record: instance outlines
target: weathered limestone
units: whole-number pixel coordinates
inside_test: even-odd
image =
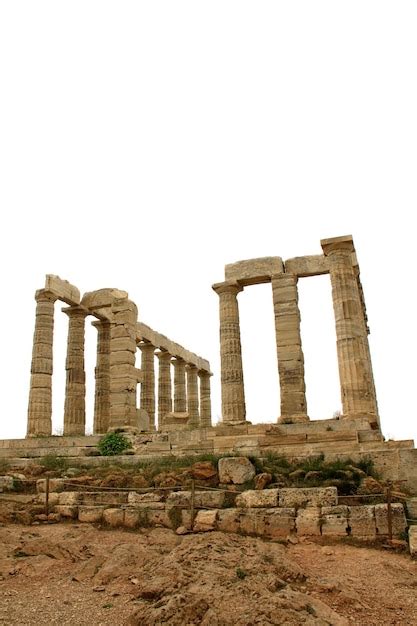
[[[146,411],[149,417],[149,424],[150,430],[155,430],[155,348],[151,343],[141,342],[138,346],[142,353],[141,364],[142,376],[143,376],[140,395],[140,407]]]
[[[269,508],[278,506],[278,496],[279,494],[278,489],[268,489],[266,490],[247,490],[238,495],[236,499],[236,506],[242,508]]]
[[[240,285],[245,286],[270,282],[272,275],[284,272],[282,258],[280,257],[264,257],[253,259],[240,261],[236,263],[225,265],[225,281],[238,281]]]
[[[164,418],[167,414],[172,412],[172,398],[171,375],[171,355],[167,352],[155,352],[159,360],[158,391],[158,429],[160,430],[164,422]]]
[[[237,295],[243,288],[237,283],[232,281],[213,285],[213,288],[219,296],[220,312],[220,342],[221,366],[222,419],[224,423],[237,423],[245,421],[246,415],[240,333],[239,313]]]
[[[33,342],[30,389],[29,398],[27,436],[51,435],[52,429],[52,383],[53,361],[53,341],[54,303],[57,297],[44,289],[36,291],[35,298],[37,303],[35,328]]]
[[[367,336],[367,328],[362,306],[362,302],[357,279],[352,263],[352,255],[355,251],[352,236],[346,236],[322,240],[321,244],[325,255],[328,259],[332,289],[334,311],[336,324],[337,348],[343,412],[343,417],[350,418],[362,415],[368,416],[370,422],[378,426],[376,395],[375,390]]]
[[[272,277],[272,286],[275,322],[277,354],[281,397],[281,413],[280,422],[301,422],[308,421],[304,374],[304,359],[301,342],[300,325],[300,313],[298,305],[297,277],[292,274],[280,274]]]
[[[244,457],[227,457],[219,459],[218,466],[219,477],[220,483],[224,483],[243,484],[253,479],[256,473],[255,468],[248,458]]]
[[[174,412],[178,413],[182,413],[186,412],[187,408],[186,385],[186,364],[184,360],[180,358],[174,358],[171,362],[174,367]]]
[[[200,383],[199,387],[200,391],[200,428],[210,428],[212,424],[211,421],[211,400],[210,381],[211,373],[204,370],[199,370],[198,373]]]
[[[197,369],[195,365],[188,364],[186,365],[187,377],[187,403],[188,421],[188,425],[193,428],[198,428],[200,420],[199,411],[199,405],[198,382]]]
[[[85,396],[86,390],[85,381],[84,358],[85,328],[85,319],[88,313],[81,307],[75,306],[62,309],[69,319],[67,347],[66,368],[66,385],[64,415],[64,436],[79,435],[85,435]]]
[[[110,406],[110,322],[101,320],[91,323],[98,330],[97,343],[97,352],[95,372],[95,392],[94,415],[94,423],[93,430],[94,434],[102,434],[107,432],[109,426]]]
[[[136,394],[138,378],[135,366],[137,309],[135,303],[126,298],[114,299],[111,306],[112,320],[110,331],[110,406],[109,429],[129,427],[136,427],[137,420],[136,411]]]
[[[320,488],[284,488],[279,490],[279,507],[308,507],[331,506],[336,506],[338,496],[336,487],[324,487]]]

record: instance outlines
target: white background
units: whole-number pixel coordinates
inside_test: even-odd
[[[124,288],[139,307],[139,319],[212,362],[213,416],[220,416],[218,298],[210,285],[223,279],[223,265],[242,259],[273,255],[289,257],[321,253],[320,238],[353,234],[358,254],[371,331],[370,341],[383,430],[386,437],[417,438],[416,404],[415,228],[417,153],[417,8],[415,2],[355,1],[218,1],[30,2],[3,1],[0,5],[0,173],[1,179],[0,438],[25,436],[36,288],[43,287],[45,273],[57,274],[78,286],[82,292],[107,287]],[[329,276],[299,280],[309,416],[316,419],[330,417],[340,406]],[[248,419],[273,422],[280,414],[271,289],[266,285],[246,289],[239,297]],[[56,305],[54,429],[62,428],[64,369],[67,318]],[[86,350],[88,381],[88,422],[91,427],[96,330],[88,324]]]

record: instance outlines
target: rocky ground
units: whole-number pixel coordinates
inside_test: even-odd
[[[347,545],[321,545],[307,540],[286,545],[254,538],[216,532],[181,536],[164,528],[144,529],[135,532],[99,530],[88,524],[37,526],[4,525],[0,527],[0,624],[29,626],[33,624],[64,625],[112,625],[149,626],[163,624],[183,626],[194,624],[213,626],[287,624],[336,625],[417,624],[417,563],[404,554]]]

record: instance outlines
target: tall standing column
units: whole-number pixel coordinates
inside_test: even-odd
[[[42,289],[36,292],[35,297],[37,303],[32,358],[28,413],[27,436],[46,435],[51,435],[52,431],[52,383],[53,361],[53,337],[54,315],[54,303],[57,298],[53,294]]]
[[[163,425],[164,418],[168,413],[172,412],[172,397],[171,374],[171,355],[167,352],[162,351],[155,353],[159,360],[158,389],[158,429],[160,430]]]
[[[186,374],[185,376],[186,365],[184,360],[178,357],[177,357],[171,362],[174,366],[174,412],[186,412],[187,408],[186,403]]]
[[[300,314],[298,303],[297,276],[283,273],[272,276],[272,284],[278,366],[280,386],[281,406],[281,415],[278,422],[303,422],[308,421],[305,389],[304,366],[304,358],[302,348],[300,329]]]
[[[187,403],[188,421],[188,425],[193,428],[198,428],[200,420],[199,413],[198,379],[197,373],[198,371],[196,366],[191,364],[186,364],[187,378]]]
[[[149,426],[150,430],[155,430],[155,373],[154,369],[155,347],[150,343],[144,343],[137,344],[142,353],[141,362],[142,380],[140,398],[140,407],[148,412],[149,419]]]
[[[361,416],[367,416],[372,425],[378,426],[378,413],[367,334],[367,328],[362,306],[361,296],[355,271],[352,265],[352,254],[354,250],[353,238],[350,236],[321,240],[324,253],[328,258],[336,326],[337,346],[343,417],[350,418]]]
[[[64,428],[63,432],[64,436],[79,435],[85,435],[85,394],[86,390],[85,381],[84,356],[85,334],[85,319],[88,314],[83,308],[75,306],[62,309],[68,316],[69,320],[67,346],[66,369],[66,385],[64,415]]]
[[[212,424],[211,423],[211,400],[210,381],[211,373],[207,371],[203,370],[199,370],[198,374],[200,382],[200,428],[210,428]]]
[[[112,319],[110,329],[110,407],[109,428],[113,430],[119,428],[137,428],[137,415],[136,400],[138,377],[138,373],[135,367],[137,307],[134,302],[126,298],[115,298],[111,305],[111,313]]]
[[[94,416],[94,425],[93,430],[94,434],[102,434],[107,432],[109,425],[110,403],[110,322],[106,321],[96,321],[91,324],[98,330],[97,343],[97,357],[95,371],[95,393]]]
[[[237,299],[237,295],[243,288],[235,281],[213,284],[213,288],[219,296],[220,314],[220,336],[221,370],[222,414],[223,423],[238,423],[246,420],[246,415],[242,359],[240,332],[239,312]]]

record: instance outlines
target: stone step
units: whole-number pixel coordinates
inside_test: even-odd
[[[15,450],[16,449],[35,449],[39,447],[45,448],[49,447],[53,448],[64,447],[72,447],[70,446],[81,447],[96,446],[102,436],[103,435],[93,435],[89,436],[66,437],[62,436],[40,437],[32,437],[24,439],[10,439],[0,440],[0,450],[5,449]]]

